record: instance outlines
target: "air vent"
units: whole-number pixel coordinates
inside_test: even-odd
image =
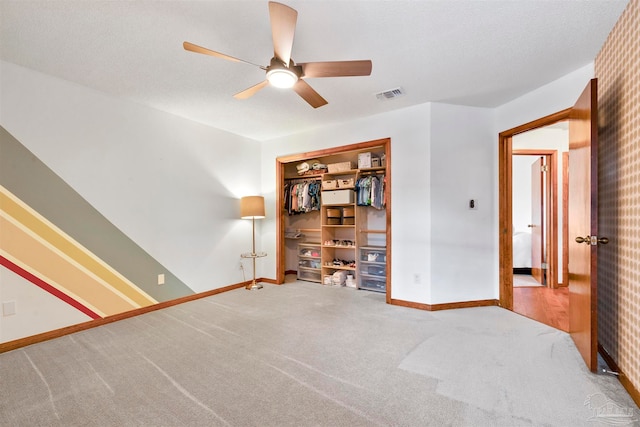
[[[399,97],[405,95],[404,91],[401,87],[397,87],[399,88],[396,88],[377,93],[376,96],[377,99],[382,101]]]

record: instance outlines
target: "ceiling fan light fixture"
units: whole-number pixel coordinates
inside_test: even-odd
[[[279,88],[291,88],[298,80],[298,75],[290,69],[286,68],[272,68],[267,71],[266,76],[267,79],[272,86]]]
[[[255,66],[266,72],[266,78],[254,85],[232,96],[237,99],[247,99],[265,87],[270,85],[279,88],[290,88],[313,108],[318,108],[329,103],[307,83],[306,78],[327,77],[370,76],[373,63],[369,60],[311,62],[296,64],[291,57],[298,13],[295,9],[276,1],[268,1],[274,55],[268,66],[264,66],[256,64],[199,46],[189,42],[183,42],[183,48],[188,51],[212,56],[234,62],[240,62]]]

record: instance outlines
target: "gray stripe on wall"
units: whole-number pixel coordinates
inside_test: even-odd
[[[4,128],[0,126],[0,183],[11,192],[49,221],[54,224],[144,291],[160,302],[186,296],[194,293],[190,288],[176,277],[122,232],[17,140]],[[165,285],[157,286],[157,278],[160,273],[165,274]]]

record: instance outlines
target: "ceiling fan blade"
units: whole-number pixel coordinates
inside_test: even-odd
[[[261,89],[268,85],[268,82],[269,81],[265,80],[261,82],[234,95],[234,98],[239,99],[246,99],[252,96],[256,93]]]
[[[371,74],[372,66],[372,62],[369,60],[356,60],[354,61],[317,62],[304,63],[296,64],[302,67],[304,77],[332,77],[355,76],[367,76]]]
[[[303,79],[299,79],[293,87],[294,91],[299,95],[314,108],[317,108],[327,104],[328,102],[321,96],[307,83]]]
[[[266,67],[243,60],[218,52],[199,46],[186,41],[182,43],[185,50],[193,52],[212,56],[235,62],[239,62],[248,64],[256,66],[266,71]]]
[[[269,10],[275,56],[281,60],[285,66],[289,66],[293,44],[297,18],[297,11],[283,4],[275,2],[269,2]]]

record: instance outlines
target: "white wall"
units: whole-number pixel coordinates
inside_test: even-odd
[[[12,304],[16,314],[10,315],[0,307],[0,344],[9,341],[41,333],[91,320],[89,316],[81,312],[65,302],[29,282],[9,269],[0,268],[0,302]]]
[[[392,298],[409,301],[430,304],[495,298],[497,290],[497,252],[493,237],[493,218],[495,211],[493,196],[494,138],[492,134],[492,118],[490,110],[439,104],[426,104],[351,122],[266,142],[263,148],[263,180],[266,184],[265,193],[272,206],[275,202],[275,158],[282,155],[298,153],[388,137],[391,137],[392,197]],[[275,209],[268,214],[272,218],[264,223],[263,246],[271,253],[275,253]],[[263,264],[265,276],[275,277],[275,259]],[[471,212],[467,206],[469,198],[478,199],[479,208]]]
[[[531,200],[531,166],[540,156],[517,155],[512,157],[512,220],[514,232],[531,232],[527,225],[531,224],[532,211]]]
[[[505,131],[573,106],[575,102],[586,86],[590,79],[594,78],[594,66],[593,62],[560,78],[522,96],[495,109],[495,129],[496,139],[499,132]]]
[[[494,110],[441,104],[426,104],[265,142],[262,151],[263,190],[269,205],[269,217],[263,224],[262,245],[267,252],[275,254],[275,157],[387,137],[392,139],[392,298],[429,304],[499,298],[498,261],[498,133],[558,111],[571,107],[593,74],[594,65],[590,64]],[[262,262],[262,275],[275,278],[275,256]],[[468,210],[468,203],[470,198],[477,199],[478,210]]]
[[[263,246],[269,254],[275,254],[276,248],[275,201],[275,159],[279,156],[304,152],[390,137],[391,141],[392,193],[392,247],[393,253],[392,278],[393,288],[391,298],[424,303],[430,303],[431,252],[430,237],[431,233],[430,178],[430,121],[431,105],[425,104],[350,122],[264,142],[262,149],[262,173],[263,189],[268,205],[267,219],[263,223]],[[263,260],[263,276],[275,278],[276,270],[275,255]],[[418,284],[414,279],[415,275],[419,276]]]
[[[498,298],[498,252],[494,219],[497,213],[493,190],[495,172],[497,168],[496,155],[497,138],[492,129],[492,110],[442,104],[432,104],[431,153],[431,195],[432,227],[431,240],[432,266],[431,278],[432,290],[432,304]],[[468,209],[471,198],[477,209]]]
[[[137,104],[113,97],[5,62],[0,62],[1,72],[0,124],[54,171],[106,217],[194,291],[199,292],[243,281],[238,255],[251,249],[251,222],[239,219],[239,197],[259,192],[259,143]]]
[[[242,138],[3,62],[0,83],[3,90],[0,107],[0,123],[109,219],[196,292],[242,281],[242,272],[237,269],[239,253],[249,250],[250,222],[238,220],[238,197],[259,192],[266,196],[268,218],[258,222],[259,248],[270,254],[259,262],[257,275],[275,279],[275,157],[388,137],[392,139],[392,219],[393,235],[392,298],[428,304],[498,298],[498,228],[497,133],[571,106],[593,74],[592,64],[494,110],[436,104],[421,105],[261,143]],[[467,210],[468,199],[477,198],[478,211]]]

